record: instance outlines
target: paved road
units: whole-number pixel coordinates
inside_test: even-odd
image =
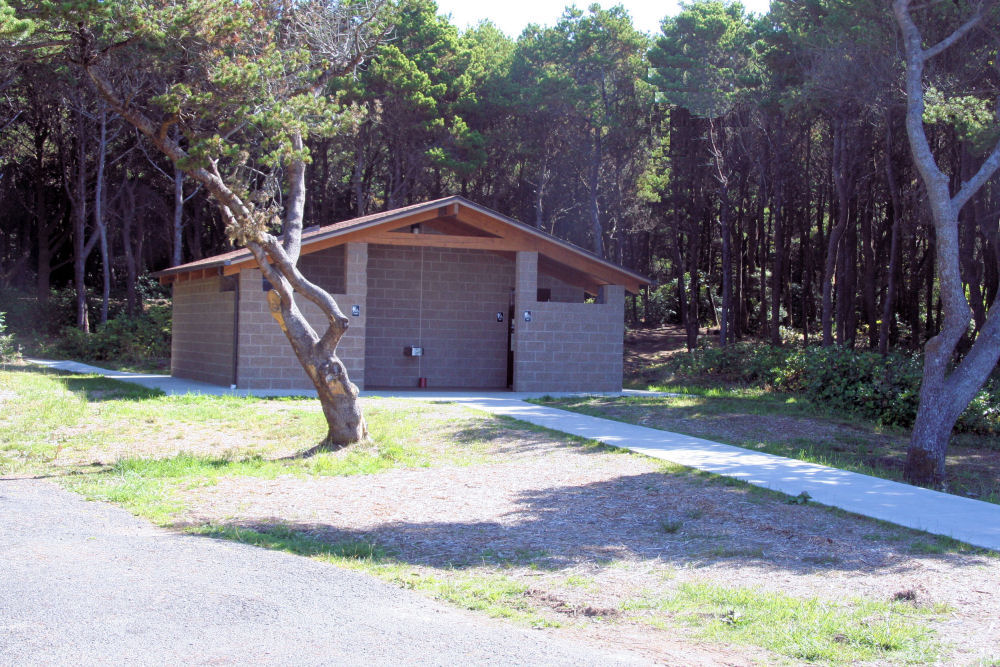
[[[111,505],[88,502],[44,480],[0,479],[0,665],[213,664],[426,664],[441,665],[492,664],[601,665],[647,662],[627,653],[613,654],[552,639],[541,632],[513,627],[441,605],[418,594],[393,587],[368,576],[288,554],[225,541],[182,535],[159,529]]]

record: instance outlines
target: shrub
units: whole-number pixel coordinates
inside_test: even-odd
[[[778,385],[784,389],[800,392],[810,398],[836,410],[858,413],[883,425],[907,427],[913,425],[919,400],[919,390],[921,379],[921,362],[918,356],[900,354],[882,355],[872,352],[839,347],[810,347],[791,352],[786,363],[786,374]]]
[[[5,313],[0,312],[0,363],[5,363],[13,360],[19,357],[19,350],[13,341],[13,334],[6,334]]]
[[[112,360],[131,362],[166,357],[170,351],[170,308],[165,306],[152,306],[147,312],[133,316],[122,314],[96,327],[92,333],[86,334],[74,327],[67,327],[62,330],[59,341],[55,344],[55,351],[76,359],[97,361]]]
[[[922,373],[921,355],[897,353],[883,356],[875,352],[838,347],[791,347],[777,348],[766,344],[741,342],[724,348],[704,348],[687,355],[678,355],[673,370],[678,375],[692,377],[711,375],[730,382],[751,386],[778,389],[798,394],[833,410],[857,414],[886,426],[911,427],[916,417]],[[1000,379],[994,377],[978,394],[958,420],[955,431],[987,434],[1000,433]]]

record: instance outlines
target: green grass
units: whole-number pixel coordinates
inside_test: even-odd
[[[0,371],[0,391],[5,417],[0,423],[0,474],[21,473],[53,475],[64,478],[65,484],[91,499],[118,503],[158,523],[167,524],[180,509],[179,490],[213,484],[221,477],[336,476],[374,474],[396,467],[425,467],[433,465],[470,465],[484,461],[489,441],[508,426],[464,410],[460,419],[432,405],[398,401],[374,401],[364,409],[371,440],[336,452],[322,452],[302,457],[293,454],[311,449],[325,432],[325,420],[314,399],[267,401],[244,397],[190,395],[172,396],[116,380],[29,367]],[[93,465],[86,457],[120,451],[120,459],[108,465]],[[185,452],[186,445],[211,453]]]
[[[683,526],[683,521],[664,519],[660,521],[659,526],[661,531],[667,534],[676,534]]]
[[[622,605],[622,610],[636,612],[648,623],[659,626],[670,625],[671,620],[690,626],[699,637],[762,647],[790,659],[833,664],[845,664],[863,661],[888,660],[894,663],[926,663],[934,661],[939,649],[930,630],[920,621],[945,612],[942,608],[923,608],[902,602],[881,602],[858,599],[835,603],[813,598],[798,598],[780,593],[689,583],[679,585],[674,594],[659,598],[637,598]]]

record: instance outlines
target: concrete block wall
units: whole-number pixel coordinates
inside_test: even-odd
[[[552,276],[539,272],[537,288],[546,288],[550,290],[550,301],[556,302],[577,303],[583,303],[585,294],[583,289],[568,284]]]
[[[290,389],[311,388],[312,384],[296,358],[286,337],[270,314],[260,269],[248,269],[240,272],[238,387],[250,389]],[[360,387],[364,388],[365,328],[367,314],[365,273],[367,262],[367,244],[351,243],[303,256],[299,268],[308,279],[330,292],[350,322],[350,327],[338,346],[338,355],[347,368],[351,381]],[[326,319],[315,305],[297,295],[296,302],[309,323],[321,336],[326,329]],[[361,306],[360,316],[352,316],[351,305]]]
[[[175,282],[173,286],[173,303],[171,357],[171,375],[178,377],[227,386],[233,382],[235,292],[232,288],[232,279],[215,277],[199,280]]]
[[[341,245],[318,252],[301,256],[298,263],[300,271],[310,280],[332,294],[347,294],[346,285],[345,258],[346,246]]]
[[[596,303],[536,302],[538,281],[537,252],[518,252],[516,264],[516,302],[514,342],[514,391],[619,391],[622,387],[624,320],[624,288],[620,286],[604,286]],[[524,311],[531,311],[531,322],[524,321]]]
[[[370,245],[368,268],[368,312],[365,363],[366,382],[369,387],[395,387],[416,388],[419,377],[427,377],[429,387],[504,388],[507,380],[507,318],[514,277],[513,263],[491,252],[477,250]],[[423,357],[406,357],[403,352],[406,346],[423,346]],[[503,313],[503,322],[497,322],[497,312]]]

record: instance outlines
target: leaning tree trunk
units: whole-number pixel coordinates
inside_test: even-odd
[[[941,313],[937,335],[930,339],[925,347],[924,371],[917,417],[909,447],[904,475],[910,482],[940,486],[945,478],[945,459],[949,437],[957,419],[978,391],[1000,359],[1000,304],[994,303],[975,341],[962,361],[950,371],[958,344],[966,334],[972,321],[972,312],[964,291],[960,273],[958,218],[961,209],[1000,167],[1000,141],[994,148],[974,176],[962,184],[957,194],[951,195],[948,176],[939,168],[924,129],[924,94],[922,78],[925,63],[958,41],[981,22],[982,14],[976,14],[940,42],[924,50],[920,32],[909,13],[910,0],[893,0],[893,10],[902,34],[906,58],[906,90],[907,96],[906,127],[912,155],[925,186],[935,232],[935,262],[940,292]]]
[[[286,336],[296,356],[315,387],[328,425],[328,435],[318,446],[322,449],[336,449],[367,438],[367,428],[358,402],[359,390],[350,380],[345,366],[336,353],[336,348],[349,326],[349,321],[331,295],[306,279],[296,267],[300,249],[306,192],[305,161],[297,158],[286,166],[288,185],[282,239],[266,238],[262,243],[252,242],[247,245],[254,255],[260,268],[273,287],[267,296],[270,312]],[[327,320],[327,331],[320,337],[302,314],[294,300],[296,292],[317,306]],[[295,150],[302,151],[302,138],[297,135],[292,138]]]
[[[365,439],[367,430],[358,402],[359,390],[349,379],[346,368],[336,355],[336,347],[347,330],[349,321],[330,294],[307,280],[296,267],[300,248],[306,190],[304,158],[292,159],[286,167],[288,190],[281,241],[266,232],[248,238],[246,230],[261,226],[249,206],[224,180],[214,164],[209,168],[192,166],[188,155],[180,145],[143,113],[120,98],[112,86],[96,69],[89,67],[87,73],[100,94],[120,116],[135,127],[176,165],[181,165],[187,175],[202,185],[215,200],[228,229],[233,230],[237,239],[243,241],[254,256],[261,270],[273,287],[267,298],[271,312],[286,335],[297,357],[316,388],[328,425],[328,436],[320,443],[319,448],[337,448]],[[296,306],[294,292],[317,305],[327,319],[327,330],[319,337]],[[293,149],[300,155],[304,154],[301,135],[293,135]]]

